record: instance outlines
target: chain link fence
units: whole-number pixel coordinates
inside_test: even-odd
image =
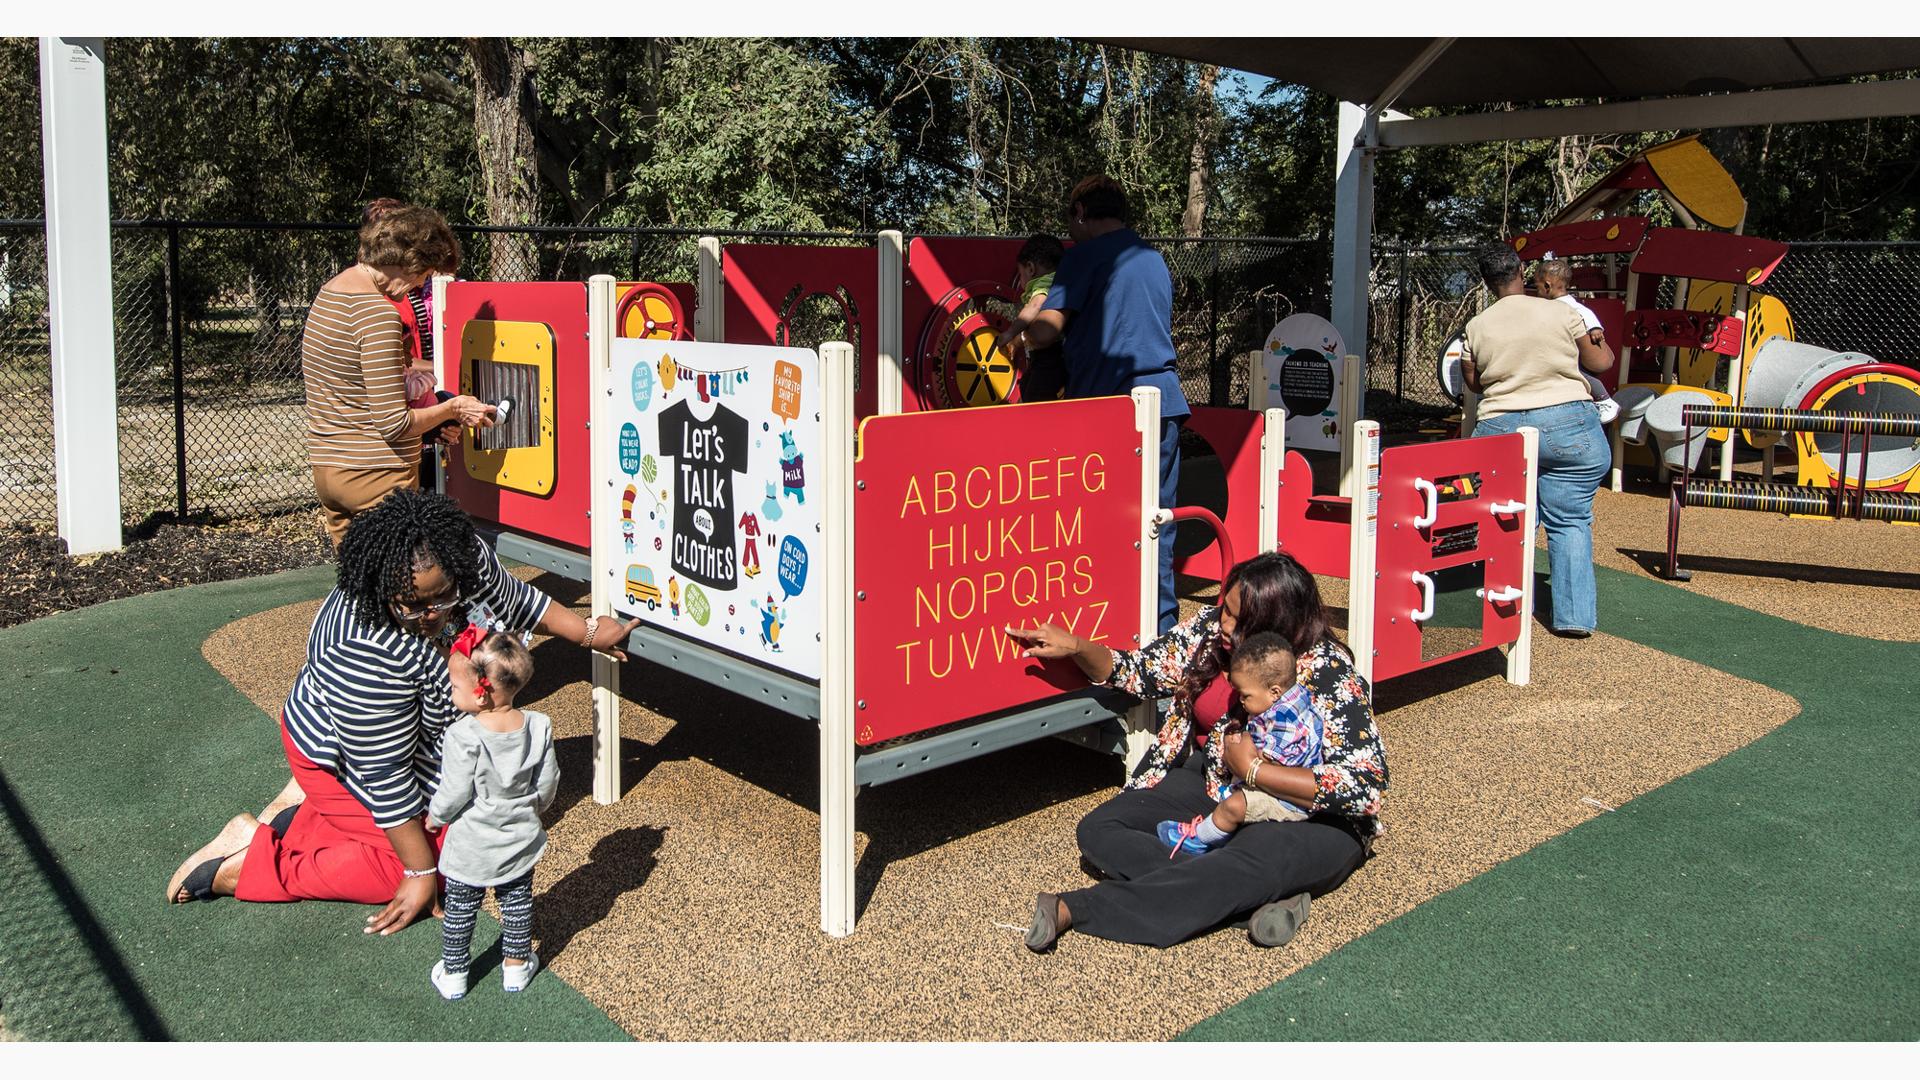
[[[354,260],[355,232],[350,224],[118,223],[112,235],[123,513],[130,525],[164,515],[228,517],[277,513],[313,505],[305,460],[300,341],[307,306],[322,283]],[[1331,245],[1324,240],[1234,237],[1150,239],[1167,259],[1175,285],[1173,333],[1183,387],[1191,402],[1244,407],[1249,398],[1243,354],[1262,347],[1266,333],[1286,315],[1330,308]],[[1438,385],[1436,361],[1445,343],[1485,303],[1471,249],[1376,244],[1371,270],[1368,414],[1399,432],[1429,427],[1454,409]],[[44,228],[37,220],[0,224],[0,522],[51,524],[55,508]],[[1769,286],[1792,312],[1798,340],[1901,362],[1920,361],[1920,312],[1894,299],[1920,295],[1920,244],[1798,243]],[[698,240],[836,245],[870,244],[870,234],[460,226],[463,277],[475,280],[581,280],[600,272],[626,280],[692,281],[696,275]],[[822,311],[818,320],[798,319],[795,344],[811,345],[808,324],[838,325],[838,312]]]

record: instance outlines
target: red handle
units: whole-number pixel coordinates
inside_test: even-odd
[[[1209,525],[1215,534],[1220,550],[1220,555],[1223,577],[1235,564],[1232,545],[1226,527],[1220,518],[1207,508],[1196,506],[1175,507],[1169,512],[1173,521],[1190,520],[1201,521]]]

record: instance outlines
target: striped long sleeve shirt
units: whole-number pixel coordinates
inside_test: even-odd
[[[397,827],[422,811],[439,781],[444,730],[461,716],[453,706],[447,661],[428,639],[360,620],[351,599],[337,587],[323,602],[310,631],[306,657],[282,713],[289,736],[302,755],[333,774],[367,808],[380,828]],[[490,548],[478,541],[481,589],[467,600],[469,620],[503,624],[511,630],[532,629],[545,614],[550,598],[504,571]]]
[[[309,310],[302,340],[302,368],[306,394],[307,442],[311,465],[354,469],[402,468],[418,461],[421,440],[405,438],[410,419],[404,376],[409,362],[404,325],[393,303],[380,293],[348,294],[322,289]]]

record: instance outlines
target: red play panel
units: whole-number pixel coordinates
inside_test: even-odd
[[[1248,410],[1195,406],[1186,427],[1202,436],[1218,455],[1224,472],[1227,502],[1222,517],[1235,558],[1244,560],[1259,552],[1262,414]],[[1229,568],[1221,565],[1219,545],[1216,539],[1205,548],[1177,560],[1174,568],[1177,572],[1220,582]],[[1197,523],[1181,525],[1183,536],[1186,530],[1208,531],[1206,525]]]
[[[1139,621],[1142,455],[1131,398],[1105,398],[979,409],[924,412],[869,418],[861,427],[862,456],[855,465],[855,742],[866,745],[1037,701],[1087,684],[1070,661],[1024,660],[1003,627],[1052,623],[1117,649],[1135,648]]]
[[[845,324],[845,339],[857,347],[855,415],[862,418],[877,411],[877,357],[878,253],[874,247],[733,244],[724,246],[724,341],[737,344],[815,347],[825,342],[795,342],[787,324],[809,297],[824,294],[840,307]]]
[[[1350,573],[1350,500],[1342,496],[1314,494],[1312,469],[1306,459],[1298,451],[1288,451],[1285,456],[1278,497],[1277,550],[1286,551],[1311,573],[1346,578]]]
[[[1762,284],[1787,254],[1788,244],[1752,236],[1673,228],[1653,228],[1630,266],[1635,273],[1756,285]]]
[[[1427,574],[1468,563],[1485,560],[1485,589],[1491,593],[1507,586],[1522,588],[1523,548],[1532,538],[1523,536],[1524,513],[1495,514],[1491,507],[1502,502],[1524,503],[1526,495],[1524,440],[1518,433],[1395,448],[1382,453],[1379,494],[1374,682],[1380,681],[1516,640],[1526,616],[1519,602],[1479,601],[1483,615],[1481,644],[1423,660],[1420,625],[1411,617],[1423,604],[1423,592],[1411,575],[1416,570]],[[1447,489],[1449,479],[1458,498],[1437,502],[1437,519],[1424,529],[1413,522],[1428,509],[1428,497],[1414,485],[1419,478]],[[1475,478],[1468,484],[1457,482],[1462,476]]]
[[[1563,258],[1588,255],[1632,252],[1639,246],[1647,231],[1648,219],[1644,217],[1619,217],[1577,222],[1542,229],[1515,237],[1512,242],[1516,252],[1526,259],[1553,257]]]
[[[921,342],[938,344],[951,338],[929,320],[951,318],[959,302],[973,294],[1012,297],[1011,284],[1015,274],[1015,259],[1024,243],[1021,239],[957,237],[912,237],[907,245],[907,270],[903,290],[903,327],[910,376],[903,381],[903,411],[909,412],[950,407],[935,400],[931,380],[945,376],[931,369],[937,361],[944,363],[946,358],[919,355]],[[964,388],[959,388],[954,397],[964,397]]]
[[[460,344],[466,323],[474,319],[547,324],[554,334],[555,487],[542,497],[506,489],[471,478],[464,468],[461,446],[450,447],[445,489],[475,521],[494,524],[521,534],[566,545],[584,552],[589,547],[589,366],[587,292],[584,283],[514,283],[454,282],[447,287],[444,337],[446,355],[439,357],[445,386],[460,385]]]

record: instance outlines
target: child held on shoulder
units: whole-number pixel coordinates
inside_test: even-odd
[[[514,698],[530,682],[534,667],[527,646],[517,637],[471,625],[455,640],[449,660],[453,705],[467,715],[450,726],[444,736],[441,782],[428,807],[428,827],[446,827],[438,866],[445,886],[442,957],[432,968],[431,982],[446,1000],[456,1000],[466,995],[473,928],[486,890],[493,887],[500,909],[503,989],[511,993],[525,988],[540,967],[531,947],[533,870],[548,842],[539,815],[555,798],[559,776],[550,720],[544,713],[514,708]]]
[[[1548,259],[1542,261],[1534,276],[1537,294],[1543,298],[1557,301],[1570,307],[1580,316],[1589,338],[1596,344],[1604,343],[1604,332],[1597,316],[1590,308],[1573,296],[1570,290],[1571,263],[1564,259]],[[1602,424],[1610,423],[1619,416],[1619,407],[1602,383],[1591,374],[1583,371]]]
[[[1259,633],[1249,637],[1233,651],[1228,677],[1247,717],[1243,727],[1259,755],[1250,769],[1247,784],[1234,783],[1210,815],[1203,815],[1188,822],[1162,821],[1157,834],[1171,849],[1169,857],[1183,849],[1197,855],[1221,846],[1244,824],[1262,821],[1298,821],[1307,818],[1306,811],[1257,789],[1253,782],[1263,764],[1304,767],[1322,764],[1323,723],[1306,689],[1297,683],[1297,659],[1286,639],[1275,633]]]

